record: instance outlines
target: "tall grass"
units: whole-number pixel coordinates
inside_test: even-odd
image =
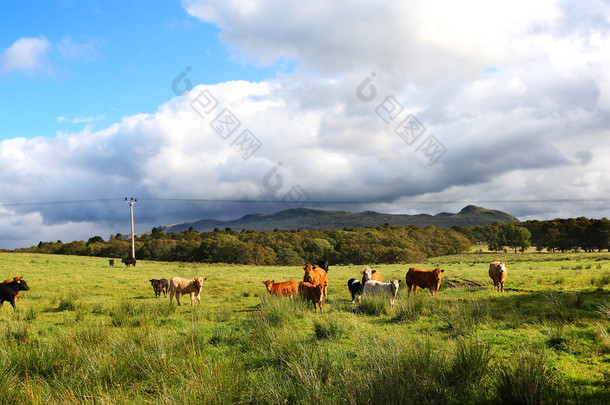
[[[495,391],[497,402],[503,404],[532,404],[553,403],[559,400],[561,393],[557,385],[555,373],[548,363],[543,351],[537,351],[529,350],[517,353],[516,360],[512,365],[506,365],[499,369]]]
[[[267,404],[308,403],[333,404],[407,403],[430,404],[548,403],[609,403],[610,391],[604,357],[610,352],[608,296],[593,288],[588,280],[600,270],[586,268],[589,259],[575,257],[563,274],[556,260],[549,264],[541,258],[550,256],[516,256],[509,278],[515,290],[502,294],[486,289],[445,288],[435,298],[423,293],[409,298],[399,292],[394,310],[390,310],[387,297],[364,298],[362,305],[352,305],[345,283],[359,268],[336,265],[329,274],[329,300],[325,302],[324,314],[315,314],[311,304],[268,296],[260,281],[267,278],[286,279],[303,275],[300,269],[217,265],[194,265],[187,267],[169,263],[138,263],[138,268],[108,271],[107,263],[97,266],[92,259],[83,265],[71,258],[55,257],[30,263],[30,256],[6,255],[4,265],[11,270],[24,268],[23,276],[35,275],[61,287],[67,279],[90,294],[79,296],[58,290],[49,295],[31,283],[32,290],[24,293],[16,313],[5,306],[0,315],[0,403],[53,404],[101,403],[208,404],[224,403]],[[155,299],[147,279],[181,272],[208,275],[214,271],[204,288],[202,306],[170,305],[167,299]],[[438,259],[457,262],[442,266],[468,280],[489,284],[486,267],[490,255],[474,258],[463,256]],[[404,265],[384,267],[384,275],[404,274]],[[562,292],[553,291],[556,277],[563,277]],[[571,270],[572,265],[583,265],[578,273]],[[117,280],[129,288],[116,289]],[[515,350],[515,341],[522,347],[535,347]],[[534,283],[541,278],[543,287]]]
[[[413,403],[432,404],[455,403],[484,403],[491,397],[490,382],[486,376],[489,370],[491,358],[489,347],[472,340],[463,340],[449,347],[429,339],[408,341],[403,339],[397,340],[390,342],[377,342],[377,350],[367,356],[363,380],[347,382],[346,391],[357,390],[358,396],[349,399],[358,404],[381,403]]]

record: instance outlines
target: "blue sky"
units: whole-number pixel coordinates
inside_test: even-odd
[[[498,0],[415,0],[407,2],[368,0],[248,0],[82,1],[0,1],[0,249],[30,246],[46,240],[69,241],[129,232],[129,213],[123,197],[139,198],[134,211],[137,233],[166,224],[207,218],[232,219],[250,213],[304,207],[413,214],[455,212],[470,204],[506,211],[522,219],[568,217],[609,217],[610,190],[610,5],[604,0]]]
[[[239,61],[218,39],[219,29],[188,14],[178,1],[34,1],[21,1],[3,1],[0,5],[2,28],[0,32],[0,52],[7,49],[19,38],[36,38],[48,41],[48,48],[33,68],[0,71],[3,118],[0,123],[0,138],[47,136],[55,136],[58,131],[68,132],[81,131],[86,124],[97,130],[119,120],[123,117],[140,113],[154,113],[158,107],[172,97],[171,82],[185,68],[190,67],[189,78],[194,84],[212,84],[237,79],[259,81],[275,74],[269,67],[256,67]]]

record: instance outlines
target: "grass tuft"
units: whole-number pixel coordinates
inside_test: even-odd
[[[338,320],[334,318],[327,318],[323,320],[314,320],[314,333],[315,337],[319,340],[326,339],[337,339],[345,334],[345,328],[343,323]]]
[[[548,363],[543,351],[519,352],[516,361],[511,365],[500,368],[495,387],[496,395],[498,402],[504,404],[532,404],[553,403],[558,396],[558,390],[554,383],[555,375]]]

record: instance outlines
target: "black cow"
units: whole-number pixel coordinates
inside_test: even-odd
[[[169,288],[169,284],[167,279],[152,279],[150,280],[149,280],[153,289],[155,293],[155,297],[160,297],[162,291],[164,293],[164,297],[167,297],[167,292]]]
[[[319,267],[323,269],[328,273],[329,269],[329,265],[328,261],[324,260],[319,261],[317,268],[318,267]]]
[[[122,263],[123,263],[128,267],[131,265],[135,266],[136,264],[136,259],[132,257],[122,258]]]
[[[24,280],[18,281],[13,281],[9,283],[0,283],[0,307],[2,307],[4,301],[9,301],[16,312],[15,302],[15,298],[19,291],[25,291],[29,290],[29,288]]]
[[[361,301],[361,297],[363,293],[363,288],[364,288],[363,284],[359,281],[353,278],[351,278],[348,282],[347,284],[352,297],[352,304],[355,303],[355,298],[357,295],[360,303]]]

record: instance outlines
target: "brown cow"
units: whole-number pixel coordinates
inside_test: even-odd
[[[505,280],[507,276],[507,268],[505,263],[497,261],[495,261],[490,264],[488,273],[494,284],[494,289],[499,291],[504,292],[504,286]]]
[[[168,280],[164,278],[160,279],[151,279],[149,280],[153,289],[155,293],[156,299],[157,297],[158,299],[163,291],[164,297],[167,297],[168,285]]]
[[[271,296],[276,296],[280,297],[284,296],[295,297],[298,293],[298,289],[299,283],[293,280],[282,282],[277,283],[272,280],[267,280],[263,282],[266,286]]]
[[[12,283],[10,282],[16,281],[18,282],[22,280],[24,278],[21,276],[16,276],[11,279],[4,280],[3,283],[7,284],[8,283]],[[18,291],[16,297],[18,302],[20,299],[20,292],[22,291]]]
[[[441,284],[442,273],[444,269],[437,268],[433,270],[424,270],[416,268],[410,268],[406,275],[406,281],[408,288],[408,296],[410,296],[412,285],[414,294],[416,296],[418,287],[427,288],[430,290],[431,295],[437,295]]]
[[[361,271],[362,277],[362,284],[364,285],[367,281],[371,280],[382,281],[382,277],[380,273],[377,269],[372,269],[368,266],[365,270]]]
[[[191,306],[194,306],[194,298],[196,297],[199,304],[201,303],[200,299],[200,295],[203,283],[207,278],[200,277],[189,280],[177,277],[172,277],[169,282],[170,298],[170,305],[175,294],[176,298],[177,305],[181,305],[180,300],[180,295],[190,294],[191,298]]]
[[[306,264],[303,268],[305,272],[303,282],[307,282],[316,285],[323,285],[323,292],[325,299],[327,296],[327,274],[325,270],[314,265],[310,264]]]
[[[314,285],[308,282],[300,282],[298,288],[299,296],[306,301],[311,301],[314,306],[314,310],[317,314],[317,305],[320,309],[320,313],[323,314],[322,307],[322,296],[326,286],[325,284]]]

